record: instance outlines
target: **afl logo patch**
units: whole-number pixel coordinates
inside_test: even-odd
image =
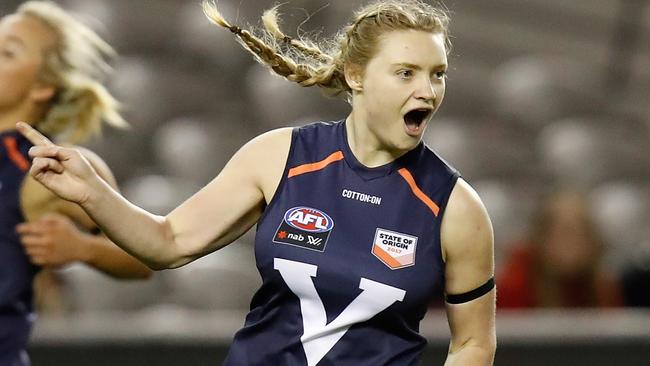
[[[325,213],[316,209],[305,207],[296,207],[287,211],[284,216],[284,221],[288,224],[297,229],[317,233],[328,231],[332,230],[334,224],[331,218]]]
[[[331,217],[324,212],[314,208],[299,206],[287,210],[273,238],[273,242],[283,244],[287,244],[322,252],[324,251],[330,233],[334,226],[334,222]]]

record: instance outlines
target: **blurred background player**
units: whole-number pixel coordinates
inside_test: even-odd
[[[514,246],[509,256],[501,268],[498,280],[499,286],[498,308],[574,308],[623,306],[620,283],[613,273],[605,267],[605,243],[592,217],[592,210],[586,196],[575,191],[558,190],[542,199],[527,242]]]
[[[0,21],[0,203],[0,328],[0,365],[23,365],[29,362],[24,350],[35,317],[33,307],[33,284],[41,268],[56,268],[72,262],[82,262],[116,278],[147,278],[151,273],[148,268],[120,249],[103,236],[90,234],[97,227],[79,207],[58,198],[28,176],[30,162],[26,152],[32,145],[14,129],[16,120],[31,121],[35,128],[63,143],[80,142],[99,130],[102,119],[115,126],[126,126],[117,111],[117,104],[100,82],[109,69],[104,59],[113,53],[112,49],[91,30],[76,20],[55,4],[41,1],[29,1],[20,6],[15,13],[3,17]],[[87,150],[81,150],[98,174],[112,186],[116,188],[112,173],[99,157]],[[52,303],[56,292],[46,288],[42,303]],[[50,272],[43,272],[42,283],[50,285],[57,282]]]

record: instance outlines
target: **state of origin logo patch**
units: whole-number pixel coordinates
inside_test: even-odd
[[[292,245],[317,251],[323,252],[331,231],[334,227],[334,223],[330,216],[320,210],[304,206],[291,208],[285,213],[284,218],[274,236],[273,242]]]
[[[418,238],[414,236],[402,233],[391,231],[377,227],[371,253],[392,270],[398,269],[411,266],[415,264],[416,247]]]

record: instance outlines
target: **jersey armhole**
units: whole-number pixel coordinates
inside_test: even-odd
[[[457,183],[459,178],[461,177],[459,171],[454,171],[449,180],[449,187],[444,197],[444,201],[439,204],[443,208],[437,222],[438,228],[438,241],[440,245],[440,261],[442,265],[443,273],[444,273],[446,265],[445,257],[443,252],[442,229],[442,223],[451,194]]]
[[[258,223],[262,221],[265,217],[267,213],[277,200],[277,198],[281,193],[285,186],[288,174],[289,168],[290,170],[289,163],[294,153],[296,142],[298,138],[299,132],[299,127],[294,127],[292,131],[291,138],[290,147],[285,164],[281,178],[270,202],[266,205],[262,214],[258,220]]]

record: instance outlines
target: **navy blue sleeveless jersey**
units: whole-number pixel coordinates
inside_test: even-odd
[[[20,188],[30,166],[27,154],[28,149],[33,145],[17,132],[13,131],[0,133],[0,364],[7,364],[6,357],[16,357],[26,346],[34,317],[32,305],[32,280],[39,268],[31,264],[20,243],[19,237],[15,231],[16,225],[24,221],[20,205]]]
[[[256,260],[263,284],[254,296],[243,328],[235,336],[224,365],[369,366],[416,364],[427,341],[419,334],[419,325],[433,297],[442,294],[444,283],[444,263],[441,257],[440,224],[449,195],[458,178],[458,173],[422,143],[392,163],[374,168],[365,167],[357,161],[348,146],[344,122],[311,124],[294,130],[287,165],[274,197],[258,222],[255,246]]]

